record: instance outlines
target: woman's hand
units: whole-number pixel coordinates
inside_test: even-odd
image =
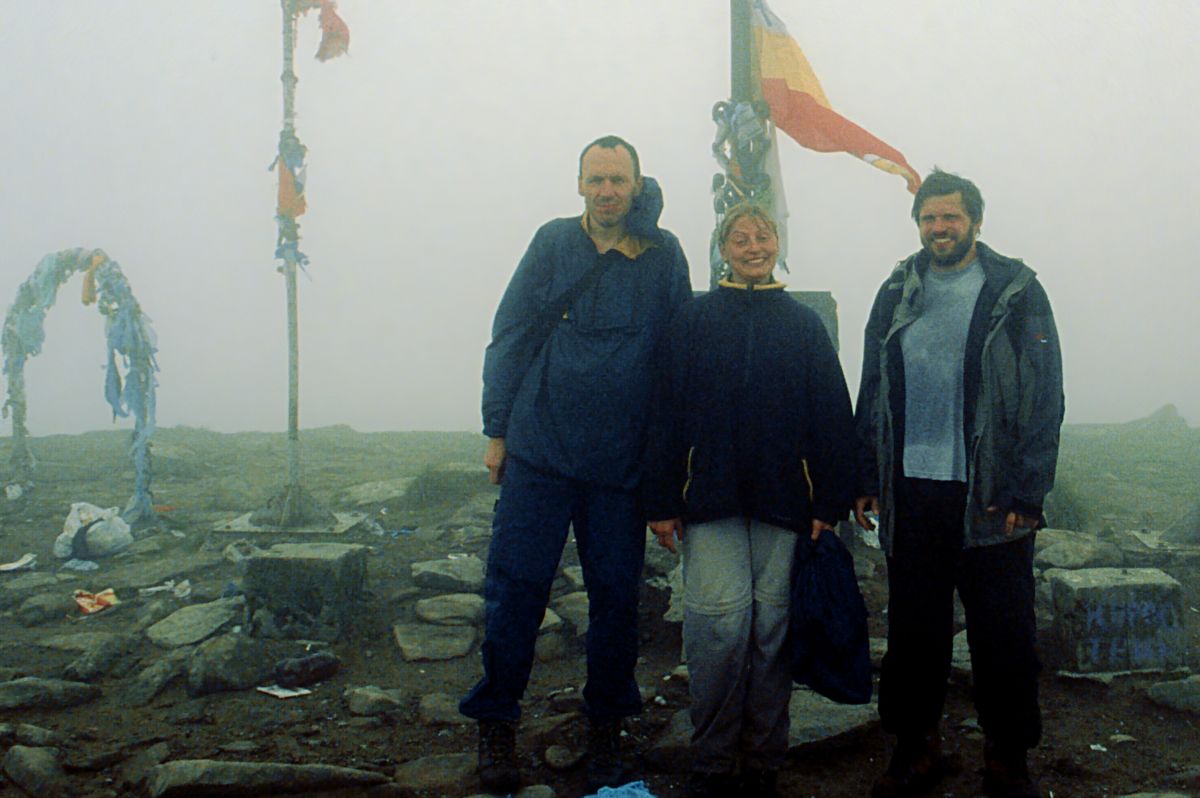
[[[681,518],[677,517],[671,519],[648,522],[649,527],[656,536],[658,544],[673,553],[677,553],[676,540],[682,541],[684,532]]]

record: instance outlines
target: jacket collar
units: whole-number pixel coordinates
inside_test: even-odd
[[[777,281],[752,285],[735,282],[727,278],[723,278],[718,283],[718,287],[744,291],[751,290],[755,292],[759,291],[780,290],[787,288],[785,284]]]
[[[635,235],[627,231],[623,238],[610,248],[619,252],[631,260],[635,259],[655,245],[652,241],[640,236]],[[595,244],[595,239],[591,238],[589,215],[585,212],[580,218],[582,229]]]

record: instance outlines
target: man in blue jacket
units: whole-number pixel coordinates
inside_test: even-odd
[[[636,494],[641,474],[646,419],[653,380],[652,358],[673,310],[691,296],[687,263],[676,237],[656,225],[663,206],[657,182],[642,175],[636,150],[619,136],[605,136],[584,147],[579,160],[578,190],[586,205],[582,216],[552,220],[537,230],[498,307],[484,364],[483,417],[488,444],[484,461],[501,492],[494,517],[485,584],[486,630],[481,650],[485,675],[460,703],[460,712],[480,722],[479,771],[484,787],[499,793],[515,792],[522,782],[515,748],[516,724],[532,665],[535,644],[569,529],[573,530],[589,600],[587,683],[583,691],[589,723],[589,791],[622,783],[619,740],[621,718],[638,712],[642,704],[633,672],[637,657],[637,600],[644,558],[645,522]]]
[[[924,248],[898,265],[878,292],[867,326],[861,383],[856,412],[863,466],[855,514],[863,529],[873,530],[872,511],[878,516],[881,544],[887,556],[889,589],[888,649],[882,668],[878,703],[883,727],[899,738],[889,767],[873,788],[872,798],[912,797],[934,786],[945,770],[939,729],[952,651],[954,590],[965,607],[976,706],[984,735],[984,792],[992,798],[1038,798],[1042,793],[1027,768],[1027,753],[1040,739],[1032,561],[1035,530],[1043,525],[1042,502],[1053,485],[1064,404],[1059,341],[1048,298],[1031,268],[976,241],[983,219],[983,198],[973,182],[936,169],[916,193],[912,212]]]

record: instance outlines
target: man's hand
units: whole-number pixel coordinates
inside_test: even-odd
[[[505,437],[489,438],[484,457],[484,463],[489,471],[489,480],[491,484],[500,484],[502,480],[507,458],[505,442]]]
[[[1011,511],[1007,513],[1005,520],[1005,534],[1010,537],[1016,527],[1035,529],[1040,519],[1035,516],[1026,515],[1016,511]],[[989,514],[993,514],[1001,512],[1000,508],[996,506],[991,506],[986,509]]]
[[[822,532],[827,531],[833,532],[834,527],[827,523],[817,518],[813,518],[812,523],[811,540],[816,541],[818,540]]]
[[[880,509],[878,496],[869,495],[856,498],[854,506],[854,513],[856,521],[862,529],[869,532],[875,530],[875,524],[867,514],[871,513],[877,517],[879,513]]]
[[[682,541],[684,532],[681,518],[677,517],[671,519],[648,522],[649,527],[656,536],[658,544],[673,553],[677,553],[676,539]]]

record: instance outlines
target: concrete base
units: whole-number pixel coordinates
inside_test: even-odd
[[[1077,570],[1051,569],[1045,573],[1051,584],[1055,616],[1053,630],[1059,644],[1063,669],[1080,673],[1119,671],[1170,671],[1186,666],[1187,648],[1181,584],[1165,573],[1155,568],[1094,568]]]
[[[287,543],[275,545],[265,552],[247,558],[244,585],[251,632],[264,637],[334,639],[342,636],[355,616],[355,608],[362,595],[366,578],[368,547],[360,545],[329,543]]]

